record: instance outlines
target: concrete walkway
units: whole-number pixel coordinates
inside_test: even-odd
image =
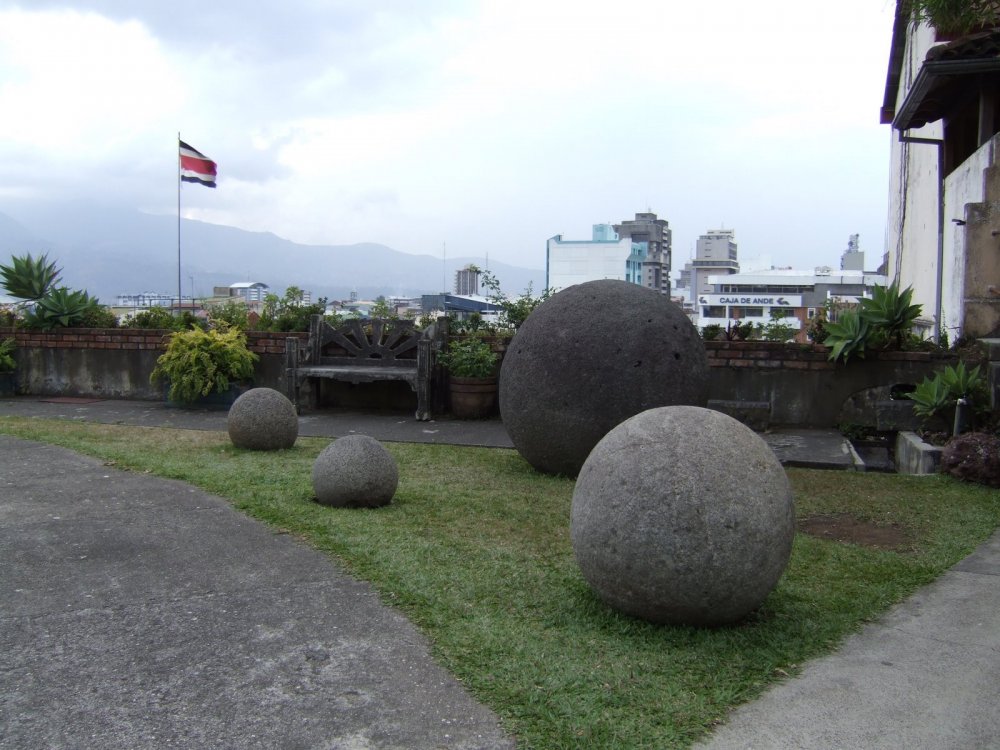
[[[366,749],[513,748],[494,714],[473,700],[457,681],[431,659],[427,642],[398,612],[383,605],[369,586],[346,575],[326,556],[239,513],[225,501],[178,482],[115,470],[64,449],[0,436],[0,748],[287,748]]]
[[[996,534],[962,562],[855,636],[849,638],[835,654],[807,663],[801,675],[769,690],[761,699],[737,709],[707,742],[697,746],[702,750],[901,750],[967,750],[1000,748],[1000,533]]]

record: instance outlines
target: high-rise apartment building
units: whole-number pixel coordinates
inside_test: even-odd
[[[454,294],[462,296],[475,296],[479,295],[479,279],[480,273],[479,269],[472,265],[468,265],[463,268],[456,271],[455,275]]]
[[[658,219],[653,213],[639,213],[634,220],[628,220],[616,225],[604,224],[593,225],[591,240],[564,240],[561,234],[548,239],[546,250],[546,287],[558,290],[577,284],[600,279],[617,279],[651,288],[668,295],[671,251],[671,232],[666,220]]]

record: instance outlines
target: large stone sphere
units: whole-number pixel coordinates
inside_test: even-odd
[[[574,553],[584,578],[604,601],[616,610],[657,623],[712,626],[736,622],[759,606],[776,585],[789,560],[794,532],[794,512],[790,485],[778,459],[763,439],[728,415],[699,407],[678,406],[653,409],[631,418],[609,432],[594,449],[581,470],[572,499],[571,536]]]
[[[664,295],[625,281],[601,280],[571,286],[538,306],[522,325],[510,343],[501,367],[499,384],[500,412],[506,429],[519,453],[540,472],[576,476],[593,447],[609,430],[635,414],[655,407],[681,404],[703,406],[707,403],[708,367],[703,341],[681,308]]]
[[[395,460],[379,441],[367,435],[349,435],[338,439],[325,448],[315,460],[312,473],[312,482],[317,501],[325,505],[340,507],[379,507],[390,503],[398,485],[398,469]]]
[[[227,422],[228,433],[233,444],[238,448],[265,451],[285,449],[293,446],[297,438],[299,426],[297,413],[294,406],[288,398],[276,390],[268,388],[254,388],[242,394],[233,404],[228,413]]]

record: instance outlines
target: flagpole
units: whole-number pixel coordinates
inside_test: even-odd
[[[177,313],[179,317],[181,313],[181,165],[179,151],[181,139],[179,130],[177,136],[177,143],[175,149],[175,158],[177,158],[177,264],[177,276],[178,304]]]

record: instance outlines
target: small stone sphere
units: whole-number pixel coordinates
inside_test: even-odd
[[[241,449],[268,451],[291,448],[296,441],[299,427],[298,418],[294,405],[288,398],[276,390],[268,388],[254,388],[242,394],[233,404],[228,412],[227,423],[228,432],[233,445]]]
[[[394,458],[379,441],[367,435],[349,435],[338,439],[325,448],[315,460],[312,473],[312,482],[317,501],[321,504],[338,507],[379,507],[390,503],[398,486],[398,469]]]
[[[776,585],[789,561],[794,533],[794,511],[790,485],[781,464],[764,440],[734,418],[700,407],[674,406],[645,411],[615,428],[597,444],[582,468],[574,491],[571,513],[571,542],[581,573],[602,600],[621,612],[657,623],[702,626],[716,626],[736,622],[759,606]]]
[[[500,411],[503,423],[516,449],[532,466],[545,473],[576,476],[593,447],[609,430],[633,415],[652,408],[671,405],[706,406],[708,394],[708,363],[703,340],[680,306],[655,291],[625,281],[601,280],[570,286],[539,305],[524,322],[509,345],[502,364],[499,380]]]

